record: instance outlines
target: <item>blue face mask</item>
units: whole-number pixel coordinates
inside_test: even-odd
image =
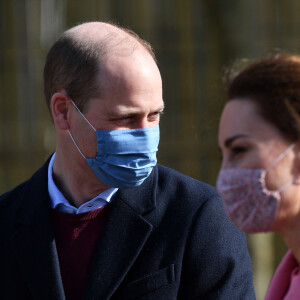
[[[137,129],[115,130],[106,131],[104,130],[96,130],[92,125],[72,101],[74,106],[96,133],[97,139],[97,155],[93,158],[86,158],[78,146],[69,130],[67,131],[78,150],[85,159],[87,163],[100,181],[108,187],[125,188],[135,187],[141,185],[145,179],[149,176],[153,168],[157,164],[156,154],[158,147],[160,134],[158,125],[153,127]]]

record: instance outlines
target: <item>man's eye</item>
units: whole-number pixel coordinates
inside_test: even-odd
[[[133,117],[129,116],[122,116],[124,117],[120,117],[112,119],[112,121],[116,122],[121,121],[126,121],[131,119]]]
[[[149,115],[149,119],[156,119],[160,118],[163,113],[162,111],[158,111],[160,112],[155,112]]]

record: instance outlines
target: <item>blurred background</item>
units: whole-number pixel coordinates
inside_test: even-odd
[[[30,177],[33,173],[55,149],[55,133],[43,97],[43,67],[47,51],[62,31],[79,23],[92,20],[111,21],[130,28],[154,45],[164,83],[164,98],[166,105],[166,110],[161,122],[161,140],[159,152],[159,162],[205,182],[215,185],[220,163],[220,155],[217,145],[218,123],[224,100],[224,86],[222,78],[226,69],[236,61],[253,59],[275,51],[300,52],[300,2],[296,0],[222,0],[44,0],[0,0],[0,193],[5,192]],[[258,300],[263,299],[272,275],[286,249],[280,237],[275,234],[248,235],[248,245],[253,265],[254,275],[254,282]]]

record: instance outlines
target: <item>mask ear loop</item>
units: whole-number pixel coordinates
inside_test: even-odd
[[[266,177],[266,173],[273,167],[282,159],[286,156],[287,153],[295,147],[295,143],[293,143],[270,164],[265,170],[265,175]],[[281,192],[286,188],[293,183],[296,177],[294,177],[282,186],[276,191]]]
[[[287,153],[295,147],[295,143],[292,144],[282,153],[265,169],[266,174],[272,167],[273,167],[282,159],[286,156]]]
[[[80,149],[72,135],[69,130],[68,128],[67,130],[68,132],[70,137],[71,137],[72,140],[74,144],[78,150],[80,154],[81,154],[84,159],[86,159],[86,158]]]
[[[79,109],[74,102],[70,99],[71,103],[73,104],[76,109],[85,120],[91,127],[96,133],[96,129],[94,127],[84,115]],[[77,149],[84,159],[86,159],[85,155],[82,152],[76,142],[74,138],[69,130],[70,129],[67,129],[68,133]]]
[[[281,192],[286,188],[293,183],[296,178],[296,176],[294,177],[281,187],[276,191]]]
[[[85,116],[79,109],[74,102],[70,99],[71,102],[80,114],[85,120],[92,128],[96,133],[96,129],[94,127]]]

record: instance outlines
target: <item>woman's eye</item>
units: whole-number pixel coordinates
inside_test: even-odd
[[[246,151],[246,148],[242,147],[235,147],[231,149],[232,153],[237,154],[242,153]]]

